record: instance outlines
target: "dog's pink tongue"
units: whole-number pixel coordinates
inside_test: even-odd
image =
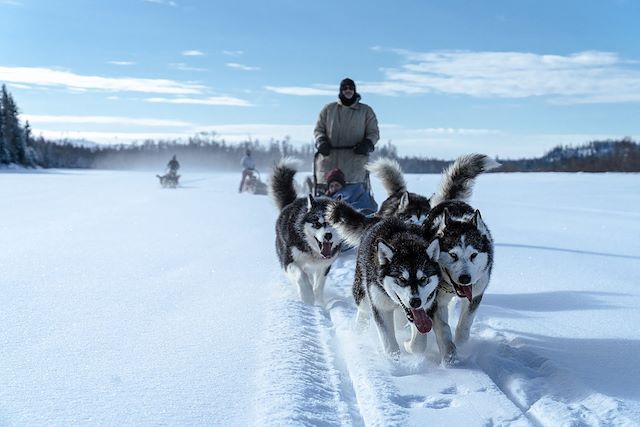
[[[322,242],[321,253],[324,257],[329,258],[332,256],[332,242],[326,240]]]
[[[432,320],[423,309],[411,309],[412,314],[414,323],[416,327],[420,333],[424,334],[430,331],[432,327]]]
[[[472,302],[472,286],[470,285],[466,286],[461,286],[462,290],[462,291],[465,296],[469,301],[470,302]]]

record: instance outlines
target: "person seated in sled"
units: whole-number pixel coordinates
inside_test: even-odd
[[[251,156],[251,152],[248,148],[241,160],[241,165],[243,168],[241,180],[238,192],[241,193],[246,179],[252,176],[255,169],[255,161]]]
[[[315,160],[316,171],[315,178],[316,183],[327,184],[327,174],[334,169],[340,169],[344,176],[348,187],[355,186],[360,187],[362,191],[367,191],[368,175],[365,167],[370,155],[379,139],[379,131],[377,118],[372,108],[360,102],[361,95],[356,92],[356,84],[351,78],[345,78],[340,82],[338,100],[325,105],[320,112],[314,131],[314,136],[317,153]],[[369,207],[373,210],[377,209],[377,205]],[[372,204],[376,202],[371,199]]]
[[[177,160],[176,155],[173,155],[172,159],[168,162],[167,167],[167,174],[169,175],[176,176],[179,168],[180,168],[180,164]]]
[[[325,196],[336,199],[340,199],[351,205],[355,209],[366,214],[371,214],[376,212],[377,206],[366,189],[364,185],[360,185],[360,183],[350,184],[346,182],[344,173],[339,168],[334,168],[325,175],[327,186]]]
[[[327,189],[325,195],[329,197],[334,197],[334,195],[345,187],[346,183],[345,176],[343,172],[338,168],[334,168],[326,174]]]

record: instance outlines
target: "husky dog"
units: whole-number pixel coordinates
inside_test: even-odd
[[[376,161],[368,165],[367,169],[380,180],[388,195],[386,200],[381,205],[377,215],[383,218],[387,218],[395,216],[406,222],[411,222],[417,224],[422,224],[428,215],[431,206],[428,198],[418,194],[407,191],[407,188],[400,165],[394,160],[386,158],[381,158]]]
[[[282,268],[297,287],[302,301],[308,304],[316,303],[320,305],[324,303],[323,295],[324,285],[332,263],[340,253],[341,245],[334,230],[325,220],[325,210],[330,198],[313,198],[313,196],[298,198],[294,185],[294,178],[298,162],[288,158],[283,160],[274,168],[269,187],[270,196],[280,211],[276,224],[276,251]]]
[[[327,208],[327,220],[350,245],[358,245],[356,267],[353,286],[353,295],[358,308],[358,323],[362,324],[371,313],[374,318],[383,347],[387,354],[394,355],[399,354],[399,346],[395,334],[394,313],[399,311],[411,323],[412,337],[404,344],[406,351],[414,353],[424,353],[426,349],[426,333],[432,329],[432,320],[427,314],[436,297],[436,291],[440,278],[440,272],[437,262],[439,255],[439,240],[430,241],[422,236],[423,230],[419,226],[405,223],[397,218],[368,218],[342,201],[332,201]]]
[[[180,177],[181,176],[173,173],[168,173],[165,175],[156,175],[156,176],[159,180],[160,183],[163,188],[175,188],[178,186],[178,182]]]
[[[440,241],[440,251],[438,261],[441,272],[441,280],[438,288],[436,301],[429,312],[432,317],[434,330],[444,365],[454,365],[457,360],[456,349],[448,322],[449,312],[449,304],[456,295],[461,299],[460,317],[455,331],[455,342],[459,344],[467,340],[478,307],[489,282],[492,268],[494,251],[492,237],[478,210],[471,207],[466,201],[470,198],[474,179],[480,172],[498,167],[500,164],[483,155],[474,154],[460,158],[444,171],[439,190],[431,199],[433,207],[423,227],[426,236],[435,236]]]

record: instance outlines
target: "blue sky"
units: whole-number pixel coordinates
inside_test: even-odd
[[[400,154],[447,158],[473,151],[504,157],[537,156],[559,143],[576,145],[596,138],[640,137],[640,2],[630,0],[378,1],[319,1],[67,0],[0,0],[0,81],[7,85],[35,132],[50,137],[86,138],[98,142],[126,142],[148,138],[185,138],[198,132],[213,132],[228,142],[290,138],[295,145],[312,142],[312,128],[323,105],[336,99],[339,80],[348,76],[355,80],[363,102],[373,107],[379,119],[382,143],[390,141],[398,147]]]

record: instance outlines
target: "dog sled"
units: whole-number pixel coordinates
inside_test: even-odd
[[[171,188],[175,189],[178,186],[179,182],[180,175],[174,172],[170,172],[163,175],[156,175],[163,189],[164,188]]]
[[[374,197],[371,184],[369,172],[365,171],[363,181],[347,182],[344,187],[330,197],[336,198],[340,198],[351,205],[355,209],[366,215],[371,215],[378,211],[378,205]],[[312,175],[306,178],[306,186],[309,193],[316,197],[325,196],[328,188],[328,184],[323,182],[323,173],[319,165],[319,153],[316,152],[312,164]],[[353,150],[353,147],[333,147],[333,150],[346,149]]]
[[[244,180],[241,192],[247,192],[252,194],[261,195],[267,195],[267,185],[261,180],[260,173],[255,169],[248,169],[247,175]]]

